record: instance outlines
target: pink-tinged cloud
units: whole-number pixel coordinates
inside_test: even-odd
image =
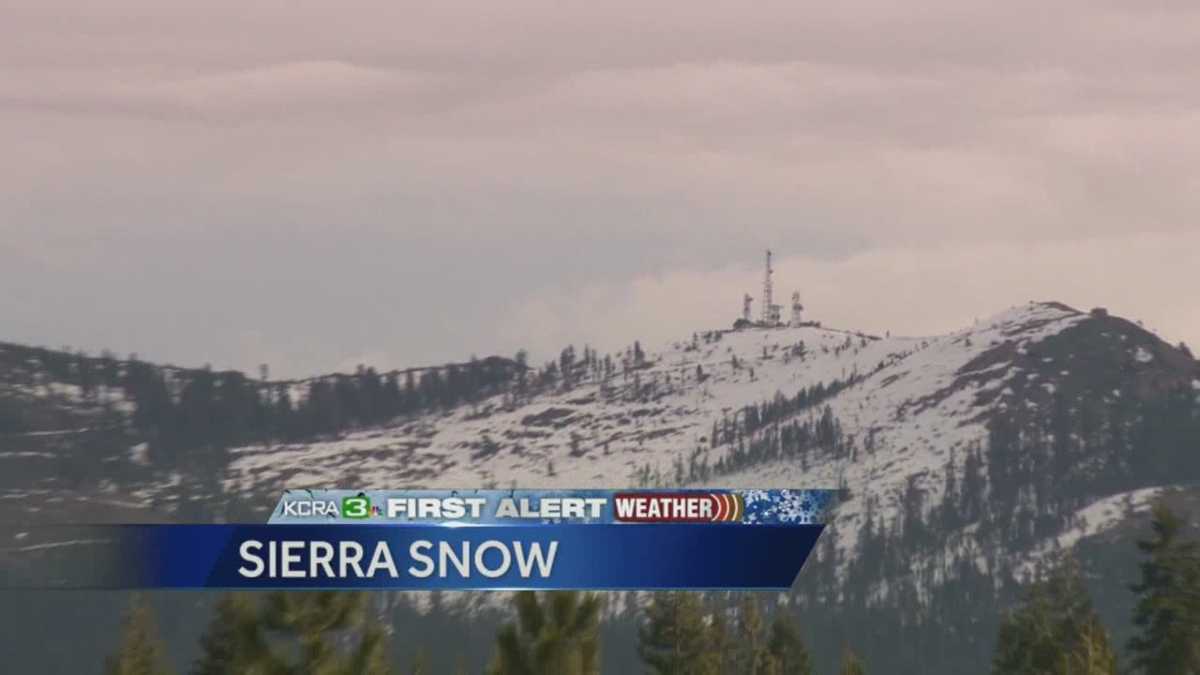
[[[1161,328],[1170,339],[1200,342],[1193,297],[1200,168],[1200,10],[1190,2],[990,2],[966,0],[735,3],[515,2],[194,2],[14,0],[5,4],[0,36],[0,283],[19,291],[0,296],[6,339],[131,351],[182,362],[249,367],[270,359],[280,374],[326,370],[367,355],[398,366],[531,346],[554,351],[562,340],[608,343],[691,332],[695,323],[723,322],[750,279],[761,247],[774,246],[807,295],[833,321],[866,329],[932,332],[1034,296],[1113,306]]]

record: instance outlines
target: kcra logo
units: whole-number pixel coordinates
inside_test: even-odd
[[[357,519],[365,519],[381,513],[379,507],[372,507],[371,501],[369,497],[360,493],[360,495],[342,498],[341,511],[342,518]]]
[[[281,515],[288,517],[308,518],[315,517],[357,519],[365,519],[381,515],[379,507],[373,506],[369,497],[360,493],[359,495],[344,497],[339,504],[335,499],[310,499],[288,500],[281,503]]]

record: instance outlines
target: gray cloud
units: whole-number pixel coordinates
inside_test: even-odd
[[[286,374],[324,370],[364,359],[394,366],[527,346],[548,352],[560,341],[674,336],[726,318],[727,297],[737,300],[762,247],[774,245],[831,320],[865,328],[926,332],[1036,296],[1126,309],[1178,339],[1200,342],[1193,292],[1200,195],[1200,10],[1188,2],[925,2],[765,3],[569,3],[523,0],[508,3],[254,2],[165,3],[127,0],[99,3],[9,0],[0,29],[0,250],[2,338],[134,350],[154,358],[248,368],[266,360]],[[926,299],[896,316],[901,291]]]

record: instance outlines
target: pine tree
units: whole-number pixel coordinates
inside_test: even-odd
[[[707,628],[709,660],[711,672],[722,673],[729,672],[732,666],[732,656],[733,646],[726,614],[724,611],[714,611],[712,615]]]
[[[393,671],[391,663],[388,634],[384,627],[375,618],[368,618],[360,629],[359,643],[353,648],[345,665],[339,669],[327,671],[332,674],[343,675],[390,675]]]
[[[1141,564],[1141,581],[1131,587],[1138,597],[1133,619],[1138,632],[1129,642],[1135,668],[1148,675],[1191,675],[1200,671],[1200,553],[1195,542],[1181,540],[1182,521],[1162,502],[1153,508],[1152,539],[1138,542],[1138,547],[1147,558]]]
[[[847,646],[843,651],[839,671],[839,675],[865,675],[866,671],[863,663],[856,653]]]
[[[942,527],[949,531],[957,529],[960,523],[960,514],[958,510],[959,496],[959,491],[957,471],[957,463],[955,451],[951,448],[949,458],[945,470],[942,502],[938,514]]]
[[[771,671],[771,656],[767,649],[764,621],[757,597],[752,594],[744,594],[739,603],[737,621],[735,631],[736,644],[735,649],[735,664],[736,672],[748,675],[765,675]]]
[[[1095,615],[1094,615],[1079,628],[1074,649],[1068,655],[1068,667],[1064,671],[1073,675],[1112,675],[1117,672],[1116,657],[1109,640],[1108,633]]]
[[[812,675],[812,667],[809,652],[800,634],[799,628],[792,616],[784,611],[778,611],[772,621],[768,643],[768,650],[779,675]]]
[[[1067,560],[1030,588],[1022,605],[1002,620],[993,660],[993,675],[1116,675],[1116,660],[1106,632],[1091,604],[1078,566],[1073,560]]]
[[[194,664],[191,671],[192,675],[225,675],[242,672],[265,652],[252,600],[245,595],[229,593],[221,596],[214,609],[214,615],[201,639],[201,655]]]
[[[985,510],[985,499],[987,484],[984,474],[981,452],[977,445],[968,450],[964,463],[963,478],[960,493],[959,517],[961,522],[973,522],[983,517]]]
[[[422,647],[413,658],[412,665],[410,669],[411,675],[430,675],[429,656],[426,650]]]
[[[166,664],[165,646],[158,635],[154,613],[145,597],[135,593],[124,618],[121,640],[116,654],[109,658],[106,669],[106,675],[166,675],[172,672]]]
[[[502,626],[497,635],[497,650],[489,670],[494,675],[594,675],[599,673],[599,625],[600,599],[596,594],[562,591],[545,593],[540,597],[530,590],[515,593],[513,601],[518,620]]]
[[[387,656],[386,633],[377,624],[366,617],[366,596],[361,593],[323,591],[319,592],[276,592],[267,597],[257,619],[258,625],[283,639],[283,650],[265,650],[255,656],[255,672],[292,675],[386,675],[392,671]],[[348,649],[339,649],[336,639],[345,637],[348,631],[355,637]]]
[[[676,592],[656,593],[645,610],[645,621],[639,628],[638,654],[651,671],[659,675],[675,675],[713,673],[719,672],[710,649],[712,636],[705,622],[703,607],[698,596],[694,593]]]

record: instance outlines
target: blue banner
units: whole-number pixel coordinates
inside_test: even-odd
[[[791,586],[824,526],[820,525],[739,527],[735,525],[563,525],[465,526],[305,525],[164,525],[90,526],[88,537],[35,549],[37,564],[0,575],[0,586],[72,588],[153,588],[493,590],[542,589],[784,589]]]
[[[838,493],[834,490],[808,489],[565,490],[478,490],[287,490],[270,516],[269,523],[426,523],[511,524],[525,522],[593,524],[666,522],[800,525],[823,523]]]
[[[22,527],[9,537],[0,526],[0,541],[19,541],[20,545],[0,549],[0,587],[49,588],[528,590],[559,589],[634,590],[687,589],[785,589],[791,586],[821,533],[834,492],[816,490],[454,491],[304,491],[288,491],[267,524],[71,526]]]

